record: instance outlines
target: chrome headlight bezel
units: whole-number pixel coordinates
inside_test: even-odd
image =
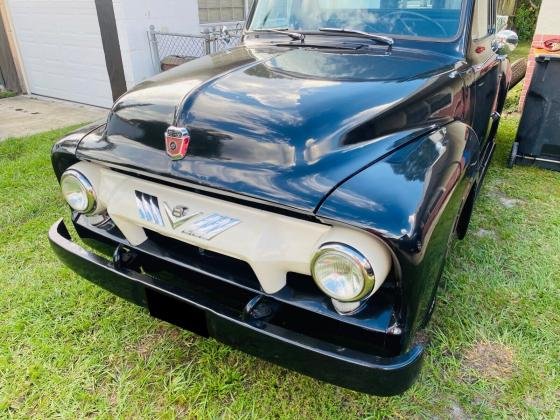
[[[62,194],[65,200],[73,210],[81,214],[90,215],[94,215],[97,209],[97,197],[92,184],[87,177],[80,172],[74,169],[69,169],[63,173],[60,183]],[[64,185],[70,179],[74,182],[76,182],[80,189],[80,192],[84,195],[86,206],[83,208],[77,208],[72,205],[64,191]]]
[[[371,264],[365,256],[353,247],[340,243],[326,243],[321,246],[314,256],[311,262],[311,271],[313,279],[322,292],[331,298],[339,302],[347,303],[364,301],[374,293],[376,281],[375,273]],[[316,270],[317,264],[321,258],[327,255],[339,256],[353,262],[360,272],[362,279],[362,286],[360,291],[351,297],[347,297],[338,296],[324,286],[323,282],[317,277]]]

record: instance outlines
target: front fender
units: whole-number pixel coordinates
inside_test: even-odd
[[[51,160],[56,177],[59,181],[64,171],[71,166],[79,161],[76,156],[76,152],[79,145],[83,138],[95,131],[102,131],[105,127],[105,121],[97,121],[87,125],[67,135],[55,143],[51,151]]]
[[[428,316],[446,255],[449,241],[462,207],[476,178],[480,149],[478,139],[471,128],[460,122],[453,122],[397,150],[390,155],[361,172],[340,186],[327,198],[317,213],[318,217],[326,221],[335,221],[364,229],[384,239],[392,248],[398,261],[403,304],[401,317],[409,343]]]

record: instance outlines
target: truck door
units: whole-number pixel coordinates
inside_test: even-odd
[[[471,35],[471,43],[468,54],[471,65],[465,78],[470,97],[472,114],[470,119],[472,126],[483,146],[483,151],[486,147],[490,128],[494,119],[499,117],[495,114],[501,76],[501,66],[497,55],[491,47],[495,37],[497,15],[496,14],[496,0],[475,0],[475,10]]]

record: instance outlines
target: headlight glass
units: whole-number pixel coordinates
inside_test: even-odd
[[[96,203],[96,198],[95,193],[91,184],[85,176],[79,172],[74,170],[68,170],[63,175],[61,179],[61,187],[63,196],[72,209],[80,213],[87,214],[91,214],[95,211]]]
[[[367,298],[372,291],[375,285],[375,278],[371,266],[365,257],[353,248],[342,244],[325,244],[317,253],[312,263],[312,274],[315,281],[321,290],[330,297],[341,302],[355,302]]]

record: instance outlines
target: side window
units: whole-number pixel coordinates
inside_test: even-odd
[[[489,10],[488,15],[489,19],[488,22],[488,34],[494,34],[496,30],[497,14],[497,0],[488,0],[488,6]]]

